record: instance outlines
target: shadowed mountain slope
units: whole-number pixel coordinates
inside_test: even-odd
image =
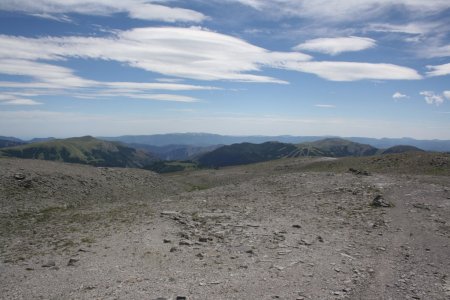
[[[381,154],[394,154],[398,153],[415,152],[425,152],[425,151],[419,148],[413,146],[403,145],[399,145],[397,146],[391,147],[382,151]]]

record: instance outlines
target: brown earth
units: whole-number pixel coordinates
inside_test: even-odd
[[[293,299],[450,299],[450,181],[448,176],[408,175],[374,173],[368,177],[348,172],[317,172],[304,170],[321,159],[302,158],[215,170],[203,170],[162,176],[144,170],[101,168],[33,160],[0,159],[0,299],[178,299]],[[375,207],[370,204],[378,194],[388,207]]]

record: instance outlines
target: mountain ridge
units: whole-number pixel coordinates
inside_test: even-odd
[[[66,139],[56,139],[48,141],[28,144],[0,149],[0,154],[9,157],[13,157],[59,161],[92,165],[96,166],[119,167],[142,167],[157,159],[146,153],[117,142],[109,142],[96,139],[90,136],[83,137],[77,137]]]

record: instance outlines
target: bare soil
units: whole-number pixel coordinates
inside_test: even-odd
[[[203,170],[161,176],[148,171],[132,169],[99,168],[42,161],[11,159],[0,159],[0,299],[181,299],[278,299],[450,299],[450,181],[448,176],[408,175],[374,173],[368,176],[345,172],[307,172],[302,169],[318,159],[296,159],[214,170]],[[378,194],[389,207],[376,207],[371,204]]]

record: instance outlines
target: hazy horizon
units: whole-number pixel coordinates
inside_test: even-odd
[[[308,137],[331,138],[340,138],[345,139],[352,138],[356,138],[379,139],[377,140],[386,139],[402,139],[425,140],[430,140],[449,141],[450,139],[418,139],[411,137],[406,136],[400,137],[378,137],[356,136],[350,136],[328,135],[292,135],[288,134],[270,135],[250,135],[228,134],[222,134],[211,132],[169,132],[165,133],[145,134],[133,135],[135,134],[110,135],[94,135],[90,134],[71,136],[16,136],[0,134],[0,136],[7,137],[17,138],[26,141],[34,139],[40,139],[53,138],[58,139],[77,138],[87,136],[91,136],[95,138],[110,138],[126,136],[143,136],[166,135],[214,135],[234,137],[290,137],[294,138],[299,137]]]
[[[449,28],[450,2],[439,0],[420,2],[413,0],[386,1],[290,0],[165,1],[139,0],[109,1],[85,0],[74,3],[58,0],[5,0],[0,2],[0,135],[24,138],[42,137],[107,136],[161,134],[175,132],[211,132],[224,135],[269,135],[364,137],[379,138],[450,139],[450,32]]]

